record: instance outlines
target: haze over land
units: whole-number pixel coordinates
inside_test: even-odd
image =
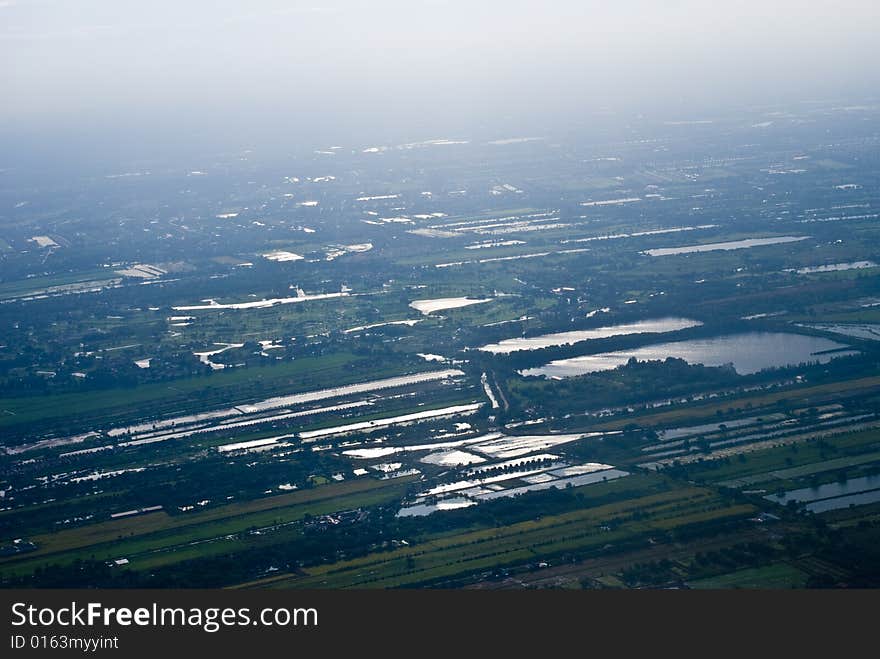
[[[581,131],[613,126],[624,131],[632,118],[642,116],[663,120],[707,120],[743,105],[843,98],[847,95],[875,95],[880,78],[874,57],[879,8],[871,0],[757,2],[711,3],[697,1],[547,2],[401,0],[298,2],[259,0],[255,2],[90,0],[5,0],[0,6],[0,76],[5,100],[0,109],[0,134],[8,146],[0,167],[14,164],[36,146],[65,151],[55,156],[71,161],[207,149],[222,150],[257,146],[279,152],[325,142],[416,141],[450,135],[478,137]]]

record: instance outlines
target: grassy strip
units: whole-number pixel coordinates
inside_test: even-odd
[[[872,452],[863,455],[826,460],[801,466],[760,473],[750,476],[718,483],[720,485],[728,487],[742,487],[777,480],[784,480],[795,479],[821,473],[880,461],[880,452]]]
[[[805,586],[807,578],[805,573],[786,563],[779,563],[757,568],[750,568],[690,582],[689,586],[696,589],[744,588],[751,589],[759,589],[801,588]]]
[[[230,519],[241,520],[258,513],[269,512],[293,506],[391,487],[395,481],[380,481],[367,478],[337,483],[306,490],[244,502],[234,503],[195,513],[171,516],[164,512],[158,512],[107,521],[30,538],[39,548],[34,552],[23,555],[28,559],[92,546],[138,536],[145,536],[177,529],[193,528],[213,522]],[[18,557],[0,559],[0,565],[16,561]]]
[[[247,585],[281,587],[347,587],[370,586],[389,587],[423,582],[488,567],[525,561],[538,556],[548,556],[562,552],[600,546],[641,533],[753,513],[753,506],[730,506],[706,488],[689,487],[682,489],[518,523],[506,526],[456,534],[383,553],[311,568],[305,578],[283,575]],[[610,524],[618,526],[613,531],[603,527]]]
[[[693,475],[698,475],[712,482],[727,482],[737,479],[781,469],[791,468],[823,462],[828,458],[817,440],[798,443],[796,452],[791,446],[777,446],[747,454],[745,460],[731,459],[729,463],[719,465],[701,465],[694,463],[688,465],[688,472]],[[823,441],[833,446],[840,452],[855,455],[859,455],[876,448],[880,441],[880,429],[870,429],[828,438]]]
[[[396,481],[388,481],[383,488],[345,496],[333,497],[186,527],[170,533],[158,533],[89,546],[15,564],[2,571],[8,575],[25,575],[46,564],[68,564],[78,559],[107,560],[124,557],[130,560],[129,568],[144,569],[175,563],[192,558],[201,558],[238,549],[247,549],[256,544],[264,546],[284,541],[285,537],[272,534],[239,536],[250,530],[285,524],[303,519],[307,514],[318,515],[349,509],[370,507],[398,499],[403,493],[406,484]]]
[[[68,274],[61,274],[50,276],[12,281],[0,284],[0,300],[20,296],[52,287],[74,284],[80,284],[90,282],[101,282],[111,279],[121,279],[122,277],[111,270],[107,269]]]

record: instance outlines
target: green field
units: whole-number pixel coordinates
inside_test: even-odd
[[[732,588],[753,589],[775,589],[804,588],[808,576],[803,572],[785,562],[758,568],[750,568],[689,582],[689,586],[695,589],[728,589]]]
[[[36,551],[11,558],[0,559],[0,574],[26,574],[41,566],[52,564],[66,564],[78,559],[92,558],[103,560],[121,557],[129,558],[135,568],[139,567],[134,557],[239,533],[254,528],[283,524],[302,519],[307,515],[317,515],[392,502],[400,497],[409,478],[381,481],[364,478],[246,502],[229,504],[202,511],[171,516],[163,511],[98,523],[30,538],[38,547]],[[179,561],[194,551],[190,549],[179,557],[176,551],[159,561],[154,560],[144,565]],[[203,544],[195,554],[209,553],[212,547]]]
[[[497,566],[539,560],[565,552],[594,550],[605,545],[628,540],[636,536],[713,521],[742,518],[755,512],[753,505],[728,505],[709,490],[701,488],[681,488],[671,492],[638,497],[625,501],[517,523],[498,528],[480,530],[448,535],[411,546],[365,557],[307,569],[307,576],[278,575],[270,579],[241,585],[247,587],[344,588],[355,587],[395,587],[422,583]],[[589,485],[582,490],[589,495]]]
[[[78,284],[92,283],[96,285],[106,283],[109,279],[121,277],[110,270],[93,270],[70,274],[60,274],[49,277],[34,277],[26,280],[7,282],[0,284],[0,299],[7,299],[22,296],[51,287]],[[0,251],[4,251],[1,246]]]
[[[320,357],[307,357],[266,367],[243,369],[229,369],[206,376],[175,380],[173,384],[152,384],[86,393],[73,393],[0,399],[0,427],[22,427],[47,421],[86,417],[104,423],[114,423],[124,419],[135,419],[145,408],[153,418],[166,414],[182,414],[223,406],[227,407],[269,396],[283,389],[283,393],[294,393],[404,374],[415,370],[402,365],[398,367],[368,368],[363,359],[351,353],[338,353]]]
[[[794,451],[791,446],[779,446],[749,453],[740,460],[732,459],[727,463],[708,466],[688,465],[692,472],[711,482],[730,487],[740,487],[780,478],[790,479],[843,467],[869,463],[876,461],[880,442],[880,428],[843,434],[825,440],[825,445],[816,441],[800,442]]]

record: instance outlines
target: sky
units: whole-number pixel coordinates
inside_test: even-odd
[[[493,121],[552,126],[599,113],[692,117],[737,104],[769,104],[797,99],[859,97],[880,88],[875,37],[880,26],[880,4],[874,0],[751,0],[712,2],[705,0],[526,1],[520,0],[305,0],[239,0],[0,0],[0,133],[18,135],[102,135],[147,140],[165,138],[214,140],[285,136],[295,139],[349,137],[395,130],[426,136],[490,128]]]

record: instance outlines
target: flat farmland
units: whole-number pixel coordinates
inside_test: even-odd
[[[317,515],[343,510],[375,505],[398,498],[409,479],[405,478],[383,481],[367,478],[340,483],[333,483],[302,491],[245,502],[229,504],[195,513],[171,516],[163,511],[108,521],[31,538],[38,550],[12,558],[0,559],[0,573],[19,574],[29,572],[42,565],[64,563],[90,556],[106,559],[148,552],[241,532],[250,528],[281,524],[301,519],[308,514]]]
[[[729,505],[706,488],[683,488],[674,491],[509,525],[498,529],[487,529],[452,535],[384,553],[305,570],[306,576],[281,576],[244,586],[305,588],[314,587],[395,587],[421,583],[479,570],[495,565],[506,565],[550,557],[564,552],[589,551],[610,543],[621,542],[639,535],[713,521],[737,520],[754,513],[754,505]]]
[[[107,425],[121,423],[125,420],[135,418],[146,408],[152,416],[202,410],[221,405],[229,406],[251,401],[259,397],[280,391],[291,393],[395,375],[414,370],[404,366],[362,370],[358,366],[366,367],[362,360],[349,352],[319,357],[306,357],[282,364],[251,369],[234,369],[201,377],[174,380],[173,384],[150,384],[127,389],[116,389],[94,393],[74,393],[49,396],[17,397],[0,399],[0,428],[7,428],[10,432],[23,430],[49,422],[88,422]]]
[[[780,563],[763,567],[745,569],[713,577],[709,577],[689,582],[690,587],[696,589],[727,589],[731,588],[752,589],[777,589],[802,588],[806,583],[808,575],[790,564]]]

